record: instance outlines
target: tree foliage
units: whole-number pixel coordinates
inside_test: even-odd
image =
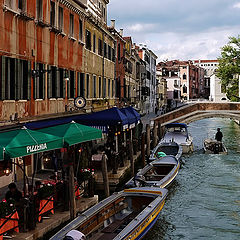
[[[237,37],[230,37],[229,40],[228,44],[222,47],[221,52],[221,57],[218,58],[219,62],[219,65],[217,71],[217,77],[221,78],[222,89],[227,93],[227,97],[233,101],[237,101],[238,100],[236,96],[238,96],[238,77],[240,74],[240,35]]]

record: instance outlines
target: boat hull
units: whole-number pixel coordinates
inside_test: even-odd
[[[162,188],[167,188],[169,187],[176,177],[179,171],[180,167],[180,161],[175,158],[177,157],[171,156],[166,156],[147,164],[144,168],[139,170],[135,177],[131,178],[126,184],[125,187],[128,188],[139,186],[148,186],[153,187],[151,186]]]
[[[61,240],[70,230],[77,230],[86,235],[88,239],[93,240],[105,239],[124,240],[130,240],[141,239],[155,223],[164,205],[167,194],[167,190],[158,188],[140,187],[142,188],[137,188],[127,189],[121,192],[113,194],[108,198],[102,201],[81,214],[71,222],[64,227],[49,240]]]
[[[219,142],[213,139],[205,139],[204,142],[203,147],[204,145],[204,153],[209,154],[227,154],[228,152],[227,153],[227,148],[225,146],[223,142]]]

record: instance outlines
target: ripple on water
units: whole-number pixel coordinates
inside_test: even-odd
[[[185,164],[181,168],[176,180],[169,191],[167,200],[159,219],[155,225],[146,236],[145,239],[149,240],[158,239],[162,240],[191,239],[209,239],[224,240],[228,239],[235,240],[240,240],[240,157],[238,152],[240,152],[240,127],[231,120],[214,118],[212,119],[206,119],[195,122],[189,125],[189,131],[194,139],[194,154],[184,157]],[[207,155],[202,152],[204,138],[214,137],[217,127],[220,127],[224,136],[223,140],[229,152],[229,155]]]

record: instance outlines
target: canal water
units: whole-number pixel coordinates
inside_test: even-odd
[[[189,124],[189,131],[194,140],[194,153],[183,157],[184,163],[174,183],[169,190],[169,194],[161,215],[155,225],[145,237],[145,240],[154,240],[158,239],[163,240],[193,239],[230,240],[240,240],[240,126],[230,119],[213,118],[197,121]],[[223,134],[223,141],[228,150],[228,155],[208,155],[203,153],[203,140],[206,138],[213,138],[219,126]]]

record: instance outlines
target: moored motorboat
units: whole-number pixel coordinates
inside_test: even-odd
[[[204,152],[210,154],[227,154],[227,150],[223,142],[218,141],[214,139],[205,139],[204,142]]]
[[[181,145],[182,149],[182,153],[188,153],[193,152],[193,141],[192,136],[188,133],[187,126],[186,124],[182,123],[172,123],[165,125],[165,133],[161,141],[162,142],[175,142],[180,145]]]
[[[164,142],[160,141],[157,146],[153,149],[149,158],[149,162],[151,162],[158,159],[159,152],[160,153],[165,153],[165,155],[171,155],[175,156],[177,160],[180,160],[182,155],[182,149],[181,145],[180,145],[175,142]]]
[[[147,165],[142,169],[139,170],[135,177],[131,178],[125,185],[126,188],[134,187],[147,186],[151,186],[163,188],[167,188],[173,181],[176,177],[179,171],[180,167],[180,161],[176,159],[176,157],[169,155],[168,156],[162,157],[152,162]]]
[[[164,205],[167,194],[167,189],[142,187],[140,188],[134,188],[125,190],[114,194],[100,202],[86,211],[82,213],[53,236],[49,240],[61,240],[65,237],[67,233],[74,229],[79,231],[85,235],[87,239],[94,240],[103,239],[126,240],[141,239],[155,223]]]

